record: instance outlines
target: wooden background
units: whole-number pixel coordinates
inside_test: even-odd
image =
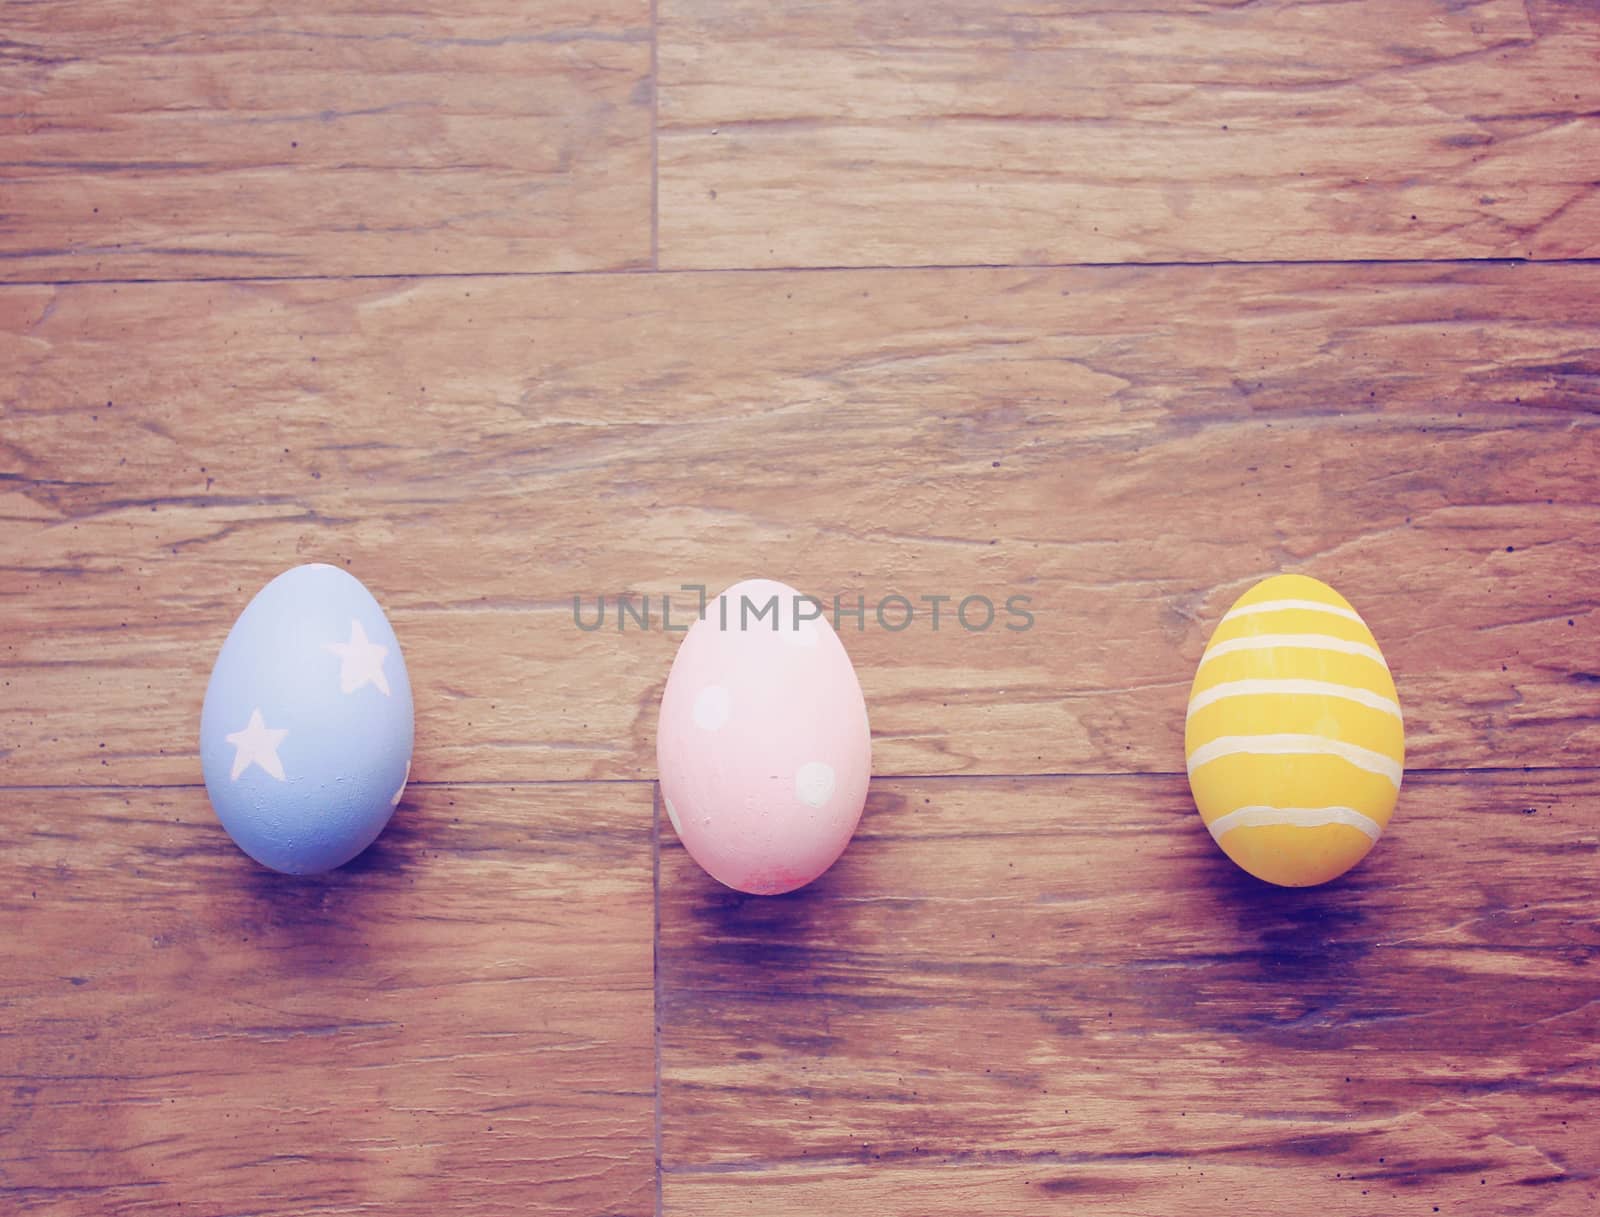
[[[1595,1214],[1600,1201],[1600,201],[1600,11],[1588,0],[1068,3],[707,0],[429,0],[394,10],[343,0],[54,1],[0,6],[0,1210],[30,1214],[1037,1214]],[[571,602],[778,576],[820,596],[1029,595],[1033,630],[843,630],[870,704],[876,774],[859,837],[832,872],[797,895],[749,900],[717,887],[685,856],[655,804],[654,716],[677,637],[660,631],[578,631]],[[1323,889],[1284,892],[1249,880],[1210,844],[1182,780],[1181,720],[1191,671],[1220,612],[1257,578],[1290,569],[1329,579],[1359,606],[1388,654],[1406,711],[1411,768],[1392,831],[1362,867]],[[310,559],[343,563],[379,597],[403,643],[418,706],[414,780],[387,834],[344,870],[299,881],[256,868],[221,833],[200,786],[194,734],[209,667],[234,616],[269,577]]]

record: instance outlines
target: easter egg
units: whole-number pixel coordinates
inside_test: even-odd
[[[1263,580],[1239,598],[1220,621],[1201,658],[1189,698],[1185,736],[1189,782],[1202,820],[1222,850],[1251,875],[1282,886],[1310,886],[1342,875],[1368,853],[1390,821],[1404,772],[1404,738],[1401,711],[1391,673],[1372,633],[1355,609],[1330,586],[1304,575],[1280,575]]]
[[[690,855],[713,877],[731,888],[751,894],[775,894],[801,887],[822,874],[844,851],[860,819],[870,775],[870,735],[864,699],[850,659],[819,603],[774,580],[750,580],[737,584],[709,603],[681,642],[664,690],[658,723],[657,754],[662,796],[671,824]]]
[[[213,807],[224,828],[247,855],[271,869],[300,875],[330,870],[355,857],[380,834],[400,800],[409,773],[414,727],[411,691],[399,645],[380,606],[358,579],[341,569],[320,563],[295,567],[272,580],[251,601],[232,626],[213,667],[202,710],[199,743],[204,780]]]

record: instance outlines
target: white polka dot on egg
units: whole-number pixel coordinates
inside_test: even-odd
[[[667,814],[675,833],[681,838],[683,834],[683,830],[675,807],[672,801],[663,794],[663,800]]]
[[[702,729],[713,732],[719,730],[729,720],[731,709],[731,696],[726,686],[712,685],[703,689],[697,697],[693,709],[693,716],[695,724]]]
[[[825,763],[814,761],[802,765],[795,775],[795,796],[802,802],[812,807],[821,807],[832,794],[835,786],[835,774],[833,769]]]

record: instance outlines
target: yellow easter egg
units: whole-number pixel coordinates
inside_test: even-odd
[[[1223,851],[1251,875],[1281,886],[1309,886],[1329,881],[1350,869],[1368,853],[1390,821],[1404,771],[1404,733],[1397,693],[1385,659],[1364,620],[1333,588],[1313,578],[1290,574],[1267,578],[1242,595],[1221,619],[1200,660],[1188,703],[1185,743],[1189,781],[1202,820]]]

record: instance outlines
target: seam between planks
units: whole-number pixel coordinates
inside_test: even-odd
[[[660,272],[659,241],[660,193],[659,188],[660,172],[659,146],[660,116],[659,100],[660,92],[659,57],[660,30],[659,19],[659,0],[650,0],[650,142],[650,268],[652,272]]]
[[[332,283],[375,281],[602,278],[613,277],[868,273],[892,273],[912,271],[998,271],[1045,272],[1075,270],[1194,270],[1343,267],[1516,266],[1543,267],[1600,266],[1600,256],[1564,258],[1474,257],[1426,259],[1329,259],[1097,262],[854,264],[753,267],[649,267],[535,271],[411,272],[402,270],[341,275],[239,275],[152,277],[101,277],[0,279],[0,288],[181,284]]]
[[[664,1217],[663,1150],[664,1135],[662,1087],[663,1065],[661,1012],[662,1008],[661,931],[661,795],[659,782],[652,782],[652,814],[651,849],[653,896],[652,959],[652,1034],[654,1077],[653,1133],[654,1165],[654,1217]]]
[[[875,782],[932,782],[1054,780],[1130,780],[1186,778],[1184,770],[1159,771],[1055,771],[1003,773],[873,773],[870,779]],[[572,786],[593,785],[624,786],[648,784],[658,788],[657,778],[582,778],[410,781],[408,789],[516,788],[532,786]],[[1407,767],[1404,777],[1456,777],[1580,773],[1600,771],[1600,762],[1589,764],[1564,764],[1521,766]],[[205,790],[204,783],[104,783],[96,784],[0,784],[0,795],[10,792],[104,792],[160,790]]]

